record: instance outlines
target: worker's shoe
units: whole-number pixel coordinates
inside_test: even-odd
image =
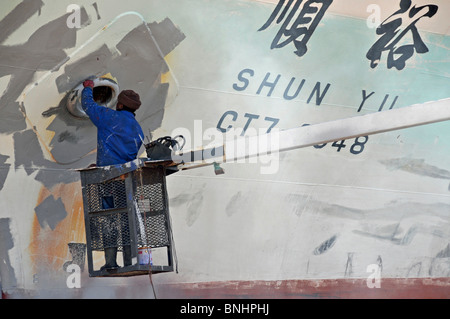
[[[105,251],[105,261],[106,261],[105,265],[100,268],[100,270],[111,270],[119,268],[119,267],[116,262],[117,252],[117,247],[112,247],[110,248],[105,248],[104,253]]]

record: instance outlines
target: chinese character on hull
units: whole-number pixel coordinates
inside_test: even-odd
[[[376,33],[381,36],[367,52],[366,57],[371,61],[370,66],[374,69],[379,63],[383,52],[388,50],[387,63],[388,70],[394,67],[398,70],[402,70],[405,66],[407,60],[413,56],[414,51],[420,54],[425,53],[429,51],[422,39],[415,24],[422,18],[426,17],[430,18],[434,16],[438,10],[438,6],[431,4],[418,7],[412,5],[411,0],[400,0],[400,9],[383,21],[380,26],[376,29]],[[412,43],[399,45],[403,37],[409,32],[412,37]]]
[[[280,0],[276,7],[267,21],[258,31],[262,31],[268,28],[275,20],[277,16],[276,24],[282,24],[271,45],[271,49],[277,48],[281,48],[292,42],[293,42],[296,48],[295,54],[301,57],[307,52],[307,47],[306,45],[333,0],[307,0],[301,8],[302,0],[288,0],[287,4],[284,6],[285,0]],[[289,13],[287,12],[291,9]]]

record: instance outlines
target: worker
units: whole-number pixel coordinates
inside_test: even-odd
[[[139,108],[141,104],[140,98],[138,94],[131,90],[123,90],[118,96],[118,101],[115,110],[98,105],[93,98],[93,92],[94,82],[90,80],[83,81],[83,88],[81,100],[83,109],[98,130],[97,137],[97,166],[105,166],[125,163],[135,159],[143,142],[144,136],[143,132],[139,124],[135,118],[135,113]]]
[[[94,83],[91,79],[83,82],[84,88],[82,92],[81,103],[83,109],[97,129],[97,155],[96,166],[106,166],[119,164],[123,164],[136,159],[139,151],[143,143],[144,135],[141,127],[135,118],[135,113],[141,105],[140,97],[137,93],[131,90],[125,90],[119,93],[116,110],[105,107],[99,105],[95,102],[93,93]],[[103,234],[103,242],[106,264],[100,269],[115,269],[119,267],[116,261],[118,246],[119,228],[126,229],[128,224],[128,220],[127,216],[117,226],[117,220],[111,217],[104,222],[108,224],[102,226],[109,230]],[[117,197],[124,197],[126,203],[125,186],[117,188],[111,193],[103,195],[102,202],[102,209],[118,208],[114,206],[114,197],[116,197],[116,202],[120,202]],[[128,242],[123,243],[123,237],[122,240],[124,266],[131,266],[131,248]]]

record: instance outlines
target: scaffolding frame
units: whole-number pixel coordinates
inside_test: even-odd
[[[172,172],[165,161],[146,161],[142,158],[125,164],[88,168],[80,170],[86,235],[86,243],[89,277],[125,277],[174,271],[174,248],[167,192],[166,176]],[[123,252],[124,247],[129,245],[131,265],[125,265],[116,269],[95,269],[93,255],[94,251],[104,251],[105,248],[114,247]],[[139,264],[138,249],[143,247],[156,248],[166,248],[167,264],[163,265]]]

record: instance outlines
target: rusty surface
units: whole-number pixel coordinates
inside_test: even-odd
[[[450,299],[450,278],[443,278],[388,278],[382,279],[381,288],[367,288],[366,279],[335,279],[313,280],[253,281],[237,281],[169,284],[155,284],[157,299],[256,299],[383,299]],[[138,285],[130,286],[116,286],[115,298],[123,299],[134,298],[154,299],[154,295],[149,291],[150,285],[147,278]],[[2,292],[2,299],[32,299],[40,295],[35,291],[29,291],[20,289],[10,294]],[[73,289],[70,294],[64,294],[65,299],[77,299],[92,298],[93,294],[88,293],[89,289]]]
[[[380,288],[368,288],[366,279],[340,279],[306,280],[260,281],[238,281],[216,282],[173,284],[158,287],[158,298],[235,298],[270,299],[274,298],[281,299],[316,299],[320,298],[329,299],[442,299],[450,299],[450,278],[387,278],[381,280]]]
[[[33,267],[33,272],[39,272],[39,270],[61,270],[63,263],[68,259],[68,242],[85,242],[84,219],[82,205],[82,198],[76,194],[81,194],[81,187],[78,182],[70,184],[61,184],[54,187],[51,191],[42,186],[36,207],[48,196],[52,195],[56,198],[62,198],[65,207],[68,215],[65,219],[58,224],[54,230],[39,225],[36,215],[34,216],[29,247],[28,247]]]

